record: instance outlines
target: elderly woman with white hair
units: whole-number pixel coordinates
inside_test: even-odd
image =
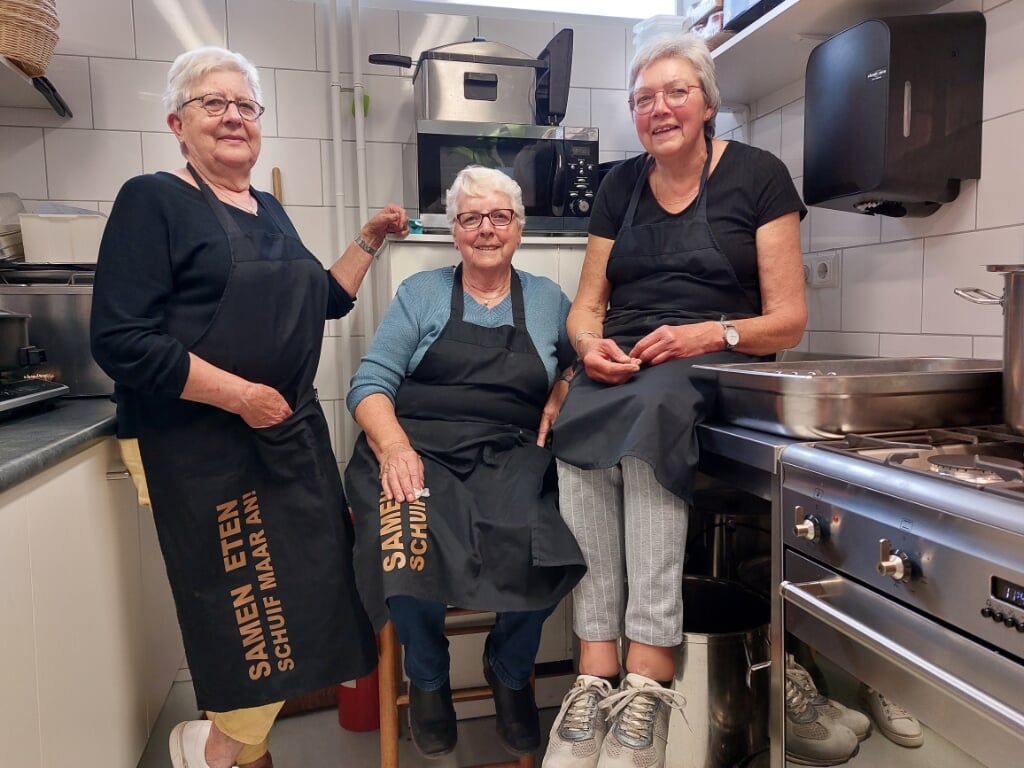
[[[313,388],[325,322],[351,311],[356,291],[387,234],[407,235],[407,214],[393,205],[371,218],[328,270],[305,248],[279,201],[251,186],[250,173],[260,154],[262,99],[257,70],[243,55],[212,46],[182,53],[170,68],[165,100],[168,124],[186,161],[184,167],[127,180],[116,198],[101,245],[94,286],[91,335],[94,358],[116,383],[117,431],[124,459],[137,485],[141,502],[151,506],[176,606],[197,700],[208,718],[178,724],[170,735],[173,768],[269,768],[268,733],[285,699],[367,674],[377,662],[374,637],[353,585],[351,524],[326,421]]]
[[[539,718],[530,683],[544,620],[583,573],[578,546],[558,513],[554,460],[545,443],[569,384],[565,378],[574,355],[563,325],[570,303],[554,281],[512,268],[526,219],[519,185],[498,170],[470,166],[459,173],[447,193],[447,214],[460,264],[419,273],[402,282],[350,386],[347,404],[363,430],[344,475],[356,526],[356,579],[367,610],[378,629],[389,615],[405,651],[404,668],[410,680],[411,734],[420,753],[432,759],[453,751],[457,738],[444,625],[447,606],[497,612],[497,620],[486,641],[482,668],[494,694],[498,737],[515,754],[531,753],[540,745]]]

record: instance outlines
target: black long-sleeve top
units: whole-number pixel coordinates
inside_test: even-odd
[[[140,397],[179,397],[189,374],[188,350],[209,325],[224,292],[232,263],[227,236],[199,190],[172,174],[162,172],[135,177],[126,182],[117,196],[101,242],[94,286],[91,325],[92,353],[98,364],[115,382],[115,396],[118,402],[118,434],[122,437],[135,436],[134,405]],[[281,206],[270,194],[254,191],[262,211],[257,217],[231,206],[226,207],[243,231],[278,231],[274,218],[289,236],[299,237]],[[330,298],[325,319],[342,317],[352,309],[355,300],[324,270]],[[166,333],[164,322],[172,309],[183,330],[173,337]],[[265,214],[272,207],[274,217]]]

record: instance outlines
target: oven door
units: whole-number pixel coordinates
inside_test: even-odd
[[[1024,665],[828,569],[791,550],[785,550],[781,585],[785,650],[810,670],[829,698],[865,712],[859,696],[867,685],[903,707],[921,722],[923,745],[909,749],[886,739],[875,723],[871,734],[847,763],[854,766],[947,767],[963,768],[978,766],[997,768],[1018,764],[1024,751]]]

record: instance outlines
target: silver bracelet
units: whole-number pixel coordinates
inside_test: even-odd
[[[375,248],[366,241],[361,236],[357,236],[354,240],[355,244],[358,246],[372,257],[377,255],[379,248]]]

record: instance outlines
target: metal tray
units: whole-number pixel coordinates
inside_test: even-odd
[[[739,425],[791,437],[812,439],[835,438],[847,433],[1002,423],[1002,361],[931,357],[907,358],[871,358],[778,362],[695,365],[716,375],[719,389],[718,418]]]

